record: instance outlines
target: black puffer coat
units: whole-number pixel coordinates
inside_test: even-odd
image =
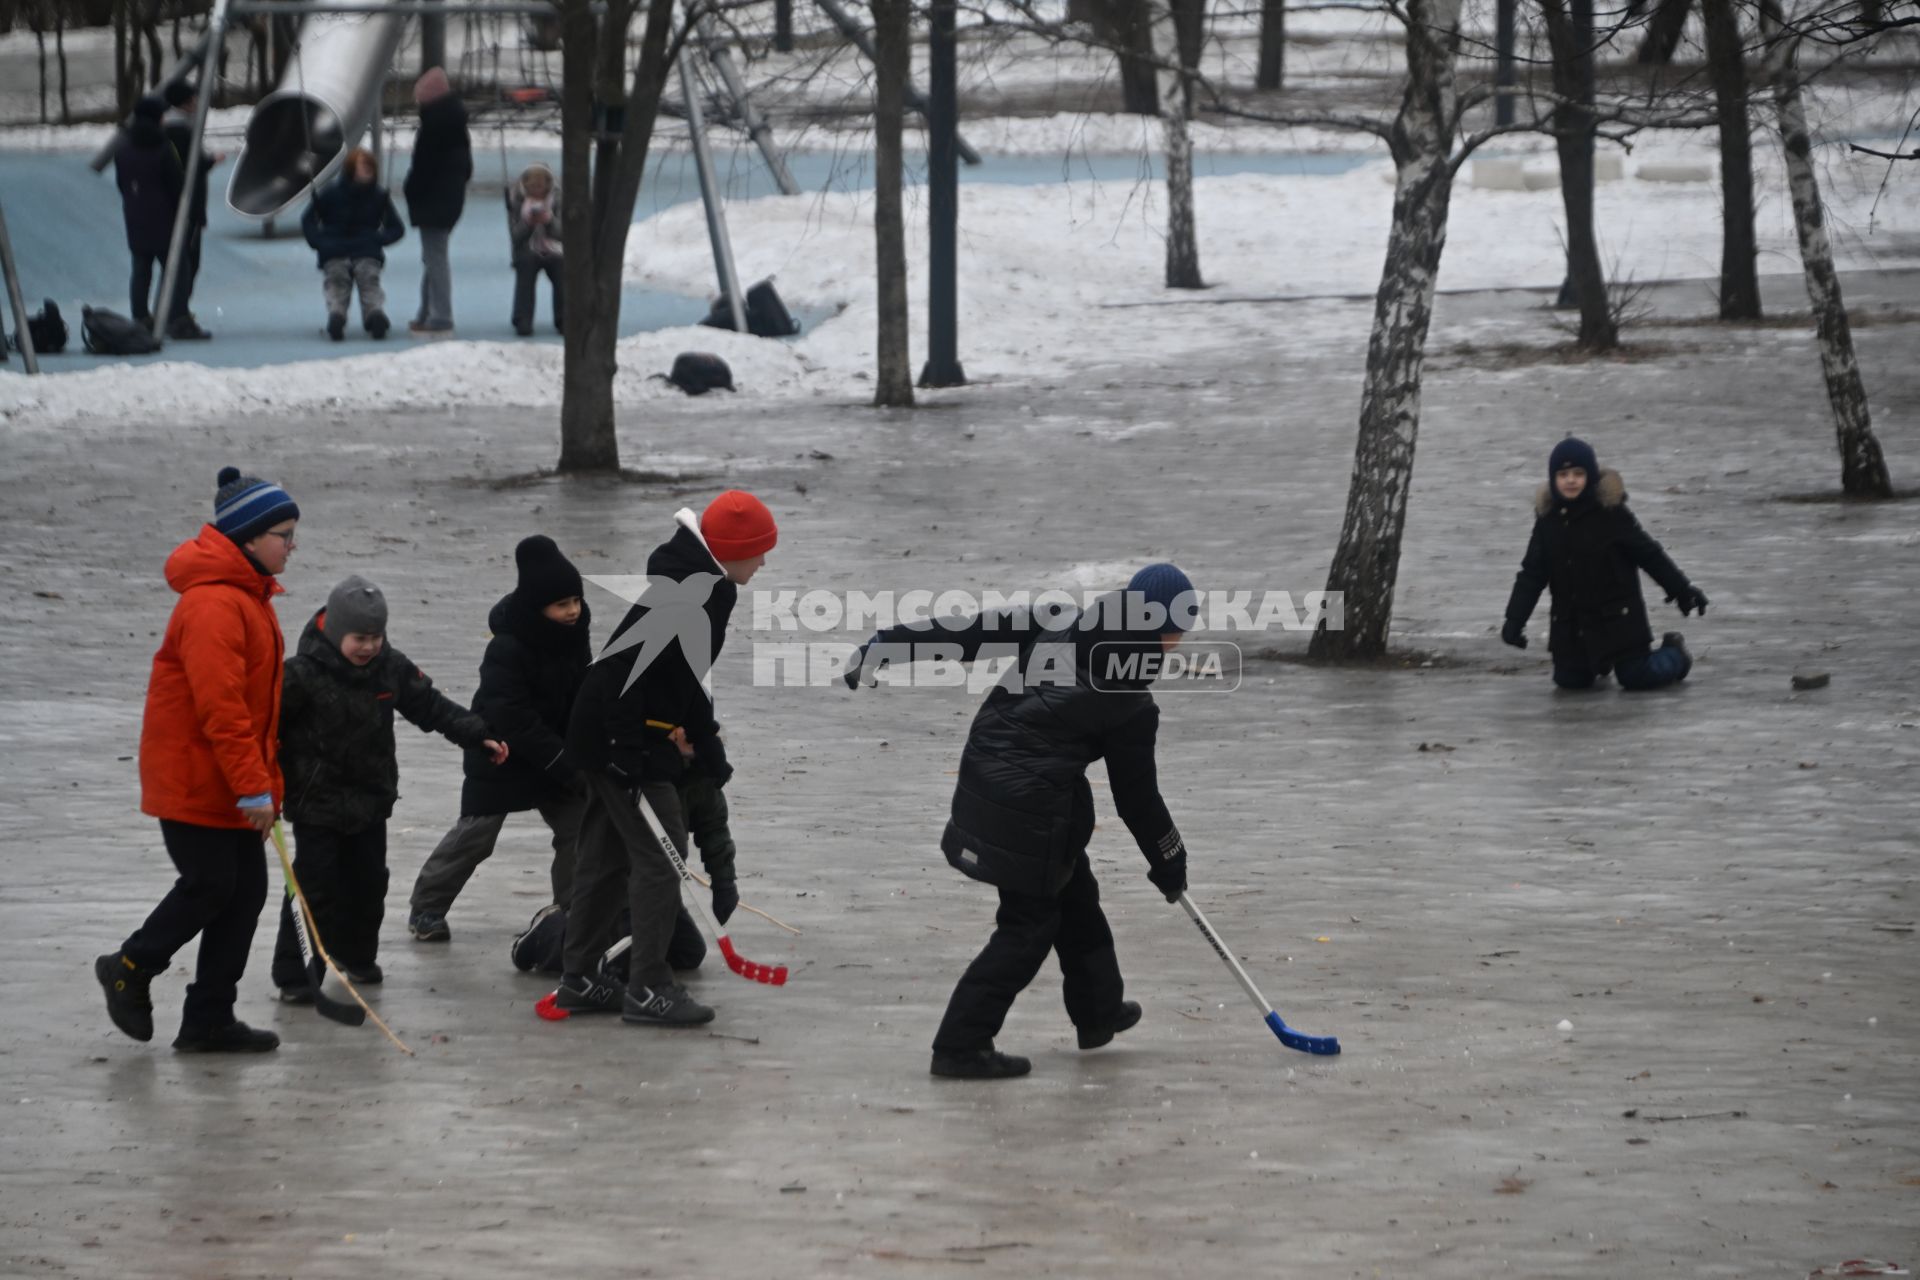
[[[399,795],[393,721],[395,710],[425,732],[439,732],[462,747],[476,746],[490,735],[485,721],[437,692],[430,679],[389,643],[366,667],[351,664],[324,633],[324,609],[306,624],[295,656],[286,661],[280,721],[280,763],[286,782],[285,814],[292,821],[354,834],[388,818]]]
[[[165,137],[159,120],[136,114],[114,159],[116,182],[122,197],[128,246],[134,254],[166,255],[184,181],[181,164]]]
[[[315,194],[302,218],[302,228],[309,245],[315,249],[320,267],[334,259],[369,259],[385,264],[384,247],[404,238],[405,229],[386,189],[375,183],[360,183],[344,175]]]
[[[204,228],[207,224],[209,176],[215,164],[203,140],[202,153],[195,173],[191,178],[193,189],[188,224],[189,228]],[[163,133],[184,171],[191,149],[193,130],[193,117],[183,113],[170,113],[162,122]]]
[[[463,212],[469,182],[474,172],[466,109],[458,96],[449,94],[422,105],[410,168],[403,185],[410,225],[431,229],[452,229]]]
[[[480,666],[480,682],[471,706],[509,747],[509,759],[503,766],[492,766],[484,749],[466,752],[461,811],[463,816],[520,812],[562,799],[575,782],[575,769],[564,756],[565,732],[575,699],[591,661],[590,612],[584,603],[578,623],[568,628],[522,606],[512,592],[495,604],[488,618],[493,633]]]
[[[1571,503],[1561,499],[1550,485],[1543,485],[1535,498],[1536,522],[1506,610],[1507,621],[1525,625],[1544,589],[1552,588],[1550,653],[1604,675],[1621,659],[1646,654],[1653,638],[1638,576],[1644,569],[1672,599],[1691,589],[1687,578],[1627,508],[1624,484],[1617,472],[1602,469],[1598,482]]]
[[[567,740],[568,757],[581,768],[618,772],[633,780],[680,782],[689,768],[664,726],[681,727],[695,752],[694,767],[724,786],[731,775],[708,694],[677,640],[683,624],[706,634],[709,668],[721,651],[738,592],[696,534],[684,526],[649,556],[646,575],[688,585],[679,605],[652,642],[663,647],[629,688],[627,678],[645,646],[633,640],[649,634],[647,629],[636,630],[653,610],[648,603],[633,604],[586,675],[571,718]]]
[[[996,685],[975,716],[963,753],[951,813],[940,844],[949,862],[964,875],[1016,893],[1052,897],[1064,886],[1092,835],[1095,814],[1086,769],[1104,757],[1115,805],[1150,865],[1185,851],[1158,787],[1155,754],[1159,713],[1145,679],[1108,679],[1101,674],[1110,653],[1159,653],[1158,637],[1141,637],[1096,625],[1097,611],[1051,631],[1036,629],[1022,611],[984,613],[956,631],[935,620],[883,630],[875,653],[891,645],[932,643],[959,647],[962,662],[1018,650],[1022,691]]]

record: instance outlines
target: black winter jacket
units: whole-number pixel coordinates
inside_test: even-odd
[[[280,722],[280,764],[286,780],[284,812],[291,821],[353,834],[388,819],[399,794],[393,723],[395,710],[425,732],[439,732],[462,747],[475,746],[490,735],[485,722],[438,692],[430,680],[390,643],[364,668],[350,663],[323,632],[324,609],[306,624],[295,656],[286,660]]]
[[[684,526],[649,556],[646,575],[684,584],[682,603],[657,609],[645,601],[632,606],[585,677],[571,717],[567,741],[568,757],[579,767],[613,773],[618,780],[680,782],[689,767],[668,735],[672,727],[682,727],[696,754],[693,766],[723,785],[731,776],[709,696],[678,642],[683,628],[691,641],[708,643],[708,666],[719,656],[738,593],[696,534]],[[647,666],[630,688],[626,680],[643,651],[650,653]]]
[[[384,247],[402,239],[406,231],[386,189],[375,183],[361,184],[344,175],[315,194],[302,218],[302,228],[309,245],[315,249],[321,268],[330,260],[341,258],[358,259],[369,258],[385,264]]]
[[[411,164],[403,186],[411,226],[432,229],[452,229],[461,217],[473,168],[472,151],[465,107],[458,97],[448,94],[421,107]]]
[[[1597,482],[1571,503],[1561,500],[1549,484],[1542,486],[1535,500],[1536,522],[1506,610],[1506,619],[1524,625],[1544,589],[1552,588],[1549,651],[1558,659],[1573,661],[1603,675],[1622,659],[1646,654],[1653,638],[1638,576],[1644,569],[1672,599],[1690,588],[1688,579],[1627,508],[1624,483],[1615,471],[1603,469]]]
[[[465,756],[461,811],[464,816],[521,812],[562,799],[576,781],[576,771],[564,755],[565,735],[573,704],[592,658],[589,634],[591,616],[583,601],[581,617],[572,628],[550,621],[536,609],[523,608],[512,592],[495,604],[488,618],[493,633],[480,666],[480,679],[471,707],[510,747],[507,763],[494,767],[484,749],[470,749]]]
[[[197,170],[191,179],[194,187],[189,216],[189,228],[198,228],[207,226],[209,175],[215,166],[203,140],[202,152]],[[192,117],[181,113],[169,113],[162,123],[163,133],[184,173],[192,143]]]
[[[180,162],[166,139],[159,122],[137,115],[128,129],[128,135],[114,156],[116,183],[121,194],[128,246],[136,254],[165,255],[170,247],[171,231],[184,181]]]
[[[934,620],[890,628],[879,634],[875,657],[895,645],[941,645],[960,662],[1018,654],[1020,690],[997,684],[975,715],[961,759],[958,782],[941,844],[949,863],[964,874],[1006,890],[1034,896],[1055,896],[1069,879],[1094,830],[1093,799],[1085,770],[1104,758],[1116,808],[1149,864],[1184,854],[1184,845],[1157,787],[1156,745],[1159,711],[1144,679],[1112,678],[1102,673],[1110,654],[1159,652],[1158,637],[1141,637],[1101,625],[1100,612],[1063,620],[1065,627],[1042,631],[1017,611],[983,613],[956,630]]]

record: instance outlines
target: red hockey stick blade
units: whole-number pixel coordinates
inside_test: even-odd
[[[566,1020],[571,1013],[557,1005],[557,989],[540,998],[535,1004],[534,1008],[537,1015],[544,1020],[555,1021]]]
[[[768,966],[748,960],[738,954],[728,936],[723,934],[718,938],[719,946],[730,970],[739,976],[768,985],[781,986],[786,984],[788,977],[787,966]]]

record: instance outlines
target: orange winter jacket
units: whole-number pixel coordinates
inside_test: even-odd
[[[238,546],[210,524],[173,551],[164,568],[168,584],[180,594],[152,666],[139,752],[143,812],[155,817],[216,828],[243,829],[249,825],[237,806],[242,797],[271,793],[277,812],[284,792],[277,749],[285,641],[271,599],[283,590],[275,579],[261,574]]]

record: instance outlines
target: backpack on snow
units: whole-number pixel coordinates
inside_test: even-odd
[[[27,319],[27,331],[37,355],[56,354],[64,351],[69,335],[68,327],[62,318],[56,303],[51,299],[44,299],[42,310]],[[7,342],[13,350],[22,350],[17,331]]]
[[[729,365],[716,354],[701,352],[685,352],[675,357],[671,370],[663,379],[691,396],[697,396],[716,389],[736,391]]]
[[[801,328],[775,290],[770,278],[751,285],[744,297],[748,332],[755,336],[781,338],[800,334]],[[700,322],[703,326],[734,330],[731,308],[724,295],[714,302],[708,316]]]
[[[102,355],[141,355],[154,353],[161,349],[161,343],[148,328],[119,313],[106,308],[82,307],[82,333],[84,345],[89,352]]]

